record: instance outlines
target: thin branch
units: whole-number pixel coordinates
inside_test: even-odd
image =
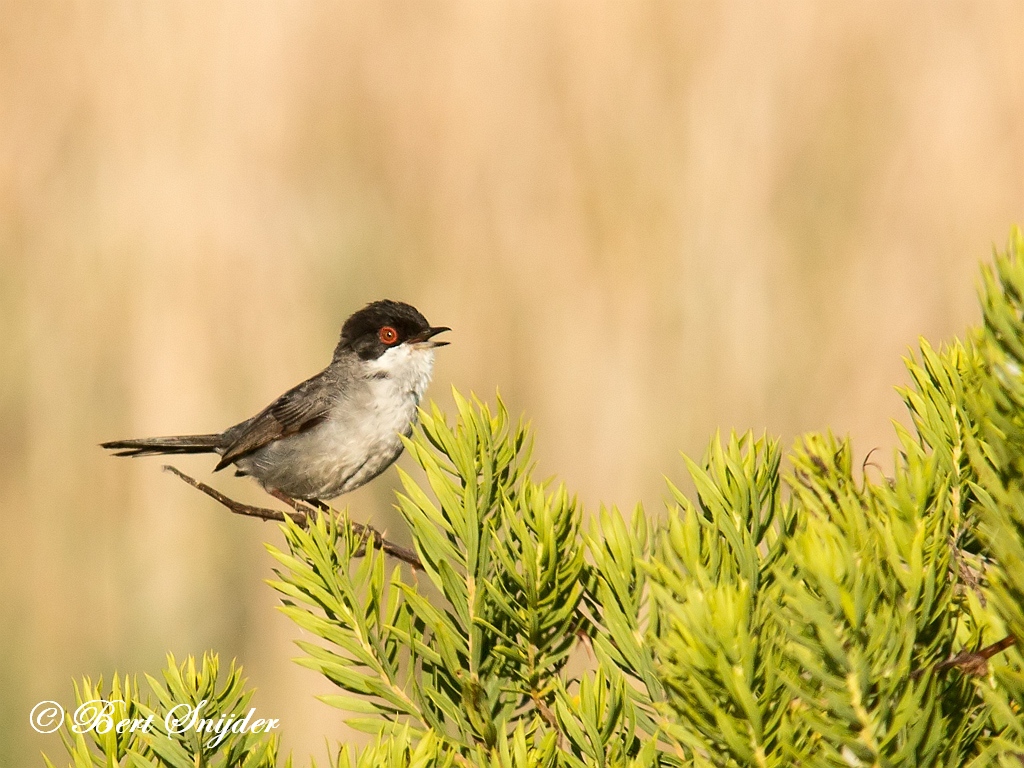
[[[164,465],[163,469],[175,475],[190,485],[214,499],[234,513],[244,516],[276,521],[284,522],[286,518],[286,513],[278,510],[268,508],[252,506],[233,500],[210,486],[193,478],[170,465]],[[299,525],[304,526],[308,523],[308,514],[295,506],[295,513],[287,513],[292,520]]]
[[[1011,647],[1016,644],[1016,638],[1011,634],[1001,640],[975,652],[964,651],[949,659],[935,665],[935,670],[939,671],[950,668],[956,667],[971,675],[980,676],[987,674],[987,663],[989,658]]]
[[[983,572],[972,568],[965,557],[955,535],[951,535],[949,545],[951,549],[956,575],[962,583],[965,586],[975,593],[982,607],[986,606],[987,600],[984,592],[981,587]]]
[[[285,512],[269,508],[252,506],[234,500],[206,484],[193,478],[170,465],[164,465],[164,469],[215,500],[234,513],[247,517],[284,522],[287,516],[297,524],[304,527],[308,524],[310,516],[321,511],[315,507],[299,500],[293,499],[282,494],[271,494],[293,508],[294,512]],[[354,556],[364,556],[367,541],[373,542],[373,546],[417,569],[422,569],[422,564],[416,552],[412,550],[389,542],[381,533],[371,526],[349,521],[352,531],[363,540],[358,549],[354,552]],[[325,511],[333,512],[332,508],[326,507]]]
[[[876,446],[867,452],[862,462],[862,477],[866,472],[867,466],[872,466],[881,471],[881,467],[877,463],[870,461],[870,459],[873,453],[880,449]]]
[[[977,651],[964,651],[944,661],[935,664],[932,668],[934,672],[943,671],[954,667],[960,669],[966,674],[974,676],[984,676],[988,671],[988,659],[1000,652],[1008,649],[1016,644],[1016,638],[1011,634],[1001,640]],[[911,675],[911,679],[917,679],[926,671],[921,669],[916,671]]]

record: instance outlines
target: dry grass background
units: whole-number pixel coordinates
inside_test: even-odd
[[[858,454],[893,445],[890,419],[903,414],[892,385],[904,381],[900,358],[921,334],[941,342],[975,322],[975,267],[1024,215],[1024,8],[1018,2],[618,2],[84,3],[0,2],[0,766],[39,765],[38,749],[59,754],[57,740],[30,732],[26,713],[39,699],[69,699],[71,676],[158,670],[168,649],[180,656],[213,648],[244,663],[263,715],[284,719],[286,748],[323,757],[323,734],[342,735],[338,713],[312,699],[329,686],[290,662],[296,630],[275,610],[263,540],[279,540],[274,527],[233,518],[147,461],[112,460],[95,446],[103,439],[219,428],[242,418],[327,362],[344,316],[375,297],[403,298],[455,332],[439,357],[432,394],[446,408],[451,384],[491,399],[499,386],[512,410],[533,418],[540,470],[561,477],[586,503],[661,504],[663,474],[681,478],[680,449],[697,456],[716,427],[764,430],[784,438],[828,427],[853,436]],[[395,475],[347,497],[354,515],[401,531],[390,510]],[[256,501],[262,495],[245,481],[217,475],[218,487]],[[207,456],[179,464],[204,478],[213,463]]]

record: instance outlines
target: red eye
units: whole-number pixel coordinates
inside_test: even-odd
[[[380,329],[379,334],[380,341],[386,345],[390,345],[396,342],[398,338],[398,333],[393,327],[385,326]]]

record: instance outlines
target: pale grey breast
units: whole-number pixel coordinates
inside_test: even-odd
[[[329,417],[309,429],[274,441],[239,459],[236,464],[241,471],[252,476],[268,489],[275,489],[295,498],[329,499],[359,487],[383,472],[404,450],[400,435],[409,436],[415,422],[417,408],[429,382],[434,360],[433,350],[399,347],[390,350],[366,367],[364,376],[340,385]]]

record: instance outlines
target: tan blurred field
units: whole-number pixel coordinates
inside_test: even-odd
[[[661,508],[664,476],[683,478],[679,449],[698,457],[716,428],[767,430],[789,444],[801,431],[831,429],[853,437],[856,454],[892,449],[903,356],[921,334],[936,343],[961,333],[978,318],[974,295],[977,266],[1024,216],[1024,6],[1017,2],[608,2],[86,3],[0,2],[0,766],[42,765],[38,750],[63,758],[58,738],[31,732],[27,712],[40,699],[70,700],[72,676],[158,671],[168,650],[180,656],[213,648],[245,665],[262,715],[283,719],[286,750],[324,757],[324,735],[343,736],[340,715],[312,698],[330,686],[291,662],[298,631],[276,611],[264,541],[280,541],[275,527],[235,518],[160,470],[161,460],[114,461],[96,446],[106,439],[218,429],[241,419],[327,362],[343,318],[375,297],[403,298],[454,331],[438,361],[431,395],[448,409],[451,385],[492,400],[496,389],[534,424],[539,472],[563,479],[592,510],[600,502]],[[397,474],[393,471],[346,499],[354,515],[404,536],[391,507]],[[213,484],[240,498],[261,502],[256,486],[223,473]],[[213,460],[196,456],[178,465],[207,480]]]

